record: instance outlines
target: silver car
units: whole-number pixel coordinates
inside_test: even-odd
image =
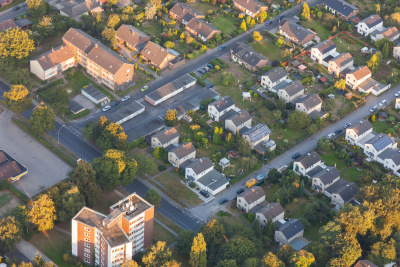
[[[106,106],[101,110],[104,112],[109,111],[107,110],[111,109],[111,106],[108,105]]]

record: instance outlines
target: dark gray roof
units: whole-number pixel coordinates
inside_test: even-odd
[[[353,198],[356,194],[358,190],[357,184],[349,182],[341,178],[339,180],[331,186],[325,189],[328,193],[333,194],[339,194],[345,202],[347,202]]]
[[[272,202],[274,203],[268,203],[267,206],[266,206],[259,210],[258,211],[257,213],[262,213],[267,220],[271,218],[271,219],[275,218],[281,214],[285,212],[285,211],[282,206],[278,203]]]
[[[316,166],[309,171],[307,173],[306,171],[306,175],[310,177],[314,177],[317,174],[323,170],[325,169],[319,165],[318,165]]]
[[[169,83],[168,83],[154,91],[146,95],[149,98],[156,102],[157,101],[164,98],[182,87],[183,87],[195,81],[196,81],[196,79],[187,73],[187,74],[184,75],[176,79]]]
[[[353,129],[357,135],[361,135],[370,130],[373,128],[371,123],[367,120],[363,119],[356,125],[347,129]]]
[[[332,50],[336,49],[337,47],[333,41],[331,40],[328,40],[321,42],[311,48],[315,48],[317,49],[323,54],[330,52]]]
[[[311,95],[306,95],[306,96],[300,99],[298,99],[297,103],[302,103],[305,107],[307,110],[311,109],[320,104],[323,102],[321,98],[316,94],[309,94]]]
[[[80,104],[71,98],[69,100],[69,109],[75,114],[82,112],[82,111],[86,109]]]
[[[312,153],[308,153],[304,154],[294,161],[297,162],[298,162],[306,169],[312,166],[320,161],[321,161],[321,159],[319,155],[315,152],[310,152]]]
[[[262,60],[269,60],[266,57],[254,51],[253,47],[250,46],[245,43],[241,42],[237,42],[231,46],[231,53],[233,54],[242,61],[246,63],[252,67],[256,67]]]
[[[180,159],[185,158],[183,157],[187,156],[196,150],[193,144],[191,142],[189,143],[184,143],[179,145],[169,151],[169,152],[174,153]]]
[[[185,168],[191,168],[196,174],[197,175],[201,173],[214,166],[213,162],[208,158],[207,157],[203,157],[194,161]]]
[[[133,101],[133,102],[125,106],[123,106],[116,111],[107,116],[107,118],[115,123],[116,123],[125,118],[145,108],[144,107],[144,106],[138,102],[137,101]]]
[[[15,24],[19,27],[22,27],[20,28],[30,25],[32,25],[32,22],[28,19],[24,18],[20,18],[22,19],[15,20]]]
[[[291,219],[284,224],[280,225],[277,229],[277,231],[280,231],[285,236],[287,240],[293,237],[300,232],[305,229],[304,225],[297,219]]]
[[[168,143],[169,142],[177,137],[179,137],[179,133],[177,132],[176,128],[172,127],[167,127],[161,131],[151,136],[157,138],[160,142],[162,144]]]
[[[262,76],[266,76],[272,81],[270,82],[274,82],[283,78],[289,75],[288,74],[282,67],[277,67],[269,71],[262,75]]]
[[[332,181],[341,176],[340,175],[340,174],[336,167],[327,167],[312,177],[315,178],[319,178],[324,185],[330,184]]]
[[[294,250],[299,251],[308,245],[311,241],[308,240],[303,237],[297,237],[289,243],[293,248]]]
[[[397,166],[400,165],[400,150],[395,150],[391,157],[390,158]]]
[[[359,24],[361,23],[365,23],[369,28],[371,28],[379,24],[379,23],[383,23],[383,21],[379,15],[375,14],[374,15],[370,15],[370,16],[360,21]]]
[[[226,96],[223,97],[215,101],[208,105],[210,106],[214,106],[217,110],[219,112],[223,111],[235,105],[235,104],[231,98],[232,97]]]
[[[86,0],[81,3],[78,3],[74,1],[62,2],[60,3],[65,7],[60,10],[68,15],[68,16],[73,17],[81,16],[82,15],[99,6],[100,6],[100,4],[94,1]]]
[[[348,16],[355,10],[359,10],[360,9],[356,7],[345,1],[339,0],[329,0],[325,2],[325,5],[329,7],[339,13],[347,17]]]
[[[284,90],[290,97],[297,94],[305,89],[305,88],[301,82],[297,80],[289,83],[285,86],[284,87],[279,89],[280,90]]]
[[[100,101],[106,99],[107,97],[106,95],[97,89],[92,85],[91,84],[86,87],[80,90],[83,91],[92,97],[97,101]]]
[[[370,78],[368,78],[360,84],[359,83],[359,87],[365,91],[372,90],[379,92],[384,89],[384,88],[388,86],[377,81],[372,78],[368,77]]]
[[[267,136],[272,132],[268,126],[264,124],[260,124],[260,123],[247,130],[242,134],[247,135],[248,135],[252,142],[256,142],[262,139],[266,136]]]
[[[213,170],[205,174],[204,176],[197,180],[197,182],[201,183],[201,184],[210,189],[213,190],[219,189],[221,186],[225,186],[226,187],[229,183],[229,182],[224,175],[217,171],[213,169]]]
[[[252,118],[248,111],[244,110],[242,110],[236,114],[232,116],[227,118],[226,120],[231,120],[232,122],[235,126],[239,126],[244,123],[252,119]]]
[[[243,197],[249,205],[254,202],[265,196],[265,192],[264,191],[261,187],[257,186],[255,186],[251,188],[251,190],[241,197]]]
[[[380,151],[384,149],[393,144],[393,140],[386,134],[378,134],[366,142],[364,143],[366,144],[370,144],[378,151]]]

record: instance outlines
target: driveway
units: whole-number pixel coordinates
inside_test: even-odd
[[[4,150],[22,164],[28,168],[28,174],[22,177],[20,181],[14,183],[13,185],[28,196],[32,197],[47,188],[66,178],[69,172],[73,170],[70,166],[56,156],[35,139],[22,130],[11,120],[13,112],[6,110],[0,114],[0,149]]]

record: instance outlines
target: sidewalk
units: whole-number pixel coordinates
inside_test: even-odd
[[[17,249],[25,256],[29,259],[32,260],[35,258],[37,251],[39,254],[47,263],[53,262],[49,259],[44,254],[31,244],[28,242],[24,240],[21,241],[21,242],[16,245],[16,249]],[[53,263],[55,267],[56,266],[58,265],[56,265]]]

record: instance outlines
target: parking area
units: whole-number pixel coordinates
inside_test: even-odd
[[[78,96],[73,97],[74,102],[75,101],[85,108],[90,110],[93,109],[97,109],[94,103],[87,98],[81,94],[77,95]]]

